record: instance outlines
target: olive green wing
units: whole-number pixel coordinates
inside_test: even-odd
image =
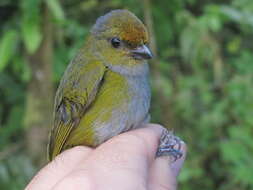
[[[54,124],[50,136],[48,148],[48,156],[50,161],[63,150],[63,146],[72,130],[78,126],[79,122],[85,111],[94,99],[100,86],[106,69],[102,63],[97,61],[88,61],[83,57],[79,55],[72,61],[65,72],[57,91],[55,99],[54,116]]]

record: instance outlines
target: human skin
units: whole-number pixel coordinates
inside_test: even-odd
[[[159,139],[164,129],[162,126],[155,124],[146,124],[146,125],[138,129],[130,131],[114,137],[99,146],[95,149],[83,146],[78,146],[65,151],[59,155],[51,162],[38,172],[28,185],[25,190],[69,190],[73,189],[78,190],[112,190],[116,189],[127,190],[142,190],[146,189],[155,190],[175,190],[177,185],[176,178],[184,161],[186,153],[186,147],[184,143],[182,145],[183,156],[175,162],[169,157],[164,157],[166,156],[156,158],[155,156],[159,143]]]

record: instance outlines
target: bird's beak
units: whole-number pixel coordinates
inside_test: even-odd
[[[150,50],[146,45],[141,45],[143,46],[138,46],[138,47],[132,50],[131,51],[132,56],[136,59],[151,59],[153,56]]]

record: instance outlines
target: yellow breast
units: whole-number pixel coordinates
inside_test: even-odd
[[[129,97],[128,83],[126,79],[121,75],[117,73],[111,71],[107,71],[101,84],[101,87],[98,92],[94,101],[87,110],[82,117],[78,126],[76,129],[72,131],[68,140],[68,144],[74,144],[72,145],[81,144],[91,146],[95,146],[100,143],[102,137],[98,136],[97,137],[98,131],[104,130],[104,124],[112,123],[116,124],[115,120],[120,120],[119,116],[116,116],[116,113],[126,113],[128,108],[128,103],[132,97]],[[111,128],[112,131],[106,130],[104,132],[105,134],[101,136],[107,136],[110,132],[112,135],[113,128]],[[118,126],[113,126],[116,128]]]

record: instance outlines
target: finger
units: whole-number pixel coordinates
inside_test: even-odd
[[[84,170],[97,171],[92,174],[95,179],[98,179],[96,183],[100,184],[102,189],[107,188],[103,185],[105,184],[109,187],[111,187],[124,184],[124,189],[142,189],[147,186],[147,182],[149,169],[152,162],[154,161],[156,152],[158,147],[160,137],[162,133],[163,129],[160,125],[149,124],[144,126],[145,127],[124,133],[113,138],[104,143],[95,149],[80,169]],[[98,184],[98,190],[100,186]]]
[[[176,188],[176,179],[172,172],[172,171],[169,165],[170,161],[170,159],[168,156],[164,156],[162,157],[158,157],[153,164],[151,169],[150,172],[149,184],[148,185],[149,189],[154,190],[152,189],[159,190],[175,190]]]
[[[183,154],[182,153],[182,157],[174,162],[172,162],[170,166],[172,170],[173,175],[176,177],[178,176],[181,169],[183,165],[184,161],[186,157],[187,152],[187,148],[186,144],[182,141],[182,145],[181,150]]]
[[[144,159],[147,164],[155,159],[155,154],[157,150],[159,142],[160,137],[162,133],[163,129],[160,125],[152,124],[148,124],[143,128],[130,131],[117,136],[109,140],[97,148],[92,154],[98,156],[97,159],[101,159],[103,163],[107,161],[107,158],[110,163],[115,161],[117,165],[114,164],[112,165],[118,167],[118,164],[120,164],[119,167],[122,167],[121,161],[125,163],[125,165],[127,161],[129,165],[140,164],[137,162]],[[110,157],[105,158],[104,155],[110,155]],[[120,162],[117,164],[118,160]]]
[[[150,189],[158,189],[156,190],[165,189],[172,190],[176,189],[177,184],[176,182],[176,178],[178,175],[185,159],[186,153],[186,147],[185,143],[182,142],[182,146],[181,150],[183,154],[183,156],[179,159],[175,161],[171,160],[172,159],[168,156],[157,157],[153,164],[150,173],[150,183],[149,185]]]
[[[37,190],[44,189],[50,189],[62,178],[74,169],[78,163],[85,159],[88,156],[92,149],[82,146],[78,146],[71,149],[65,151],[61,154],[59,155],[51,162],[40,171],[32,180],[28,185],[25,190],[34,189],[39,189]]]

